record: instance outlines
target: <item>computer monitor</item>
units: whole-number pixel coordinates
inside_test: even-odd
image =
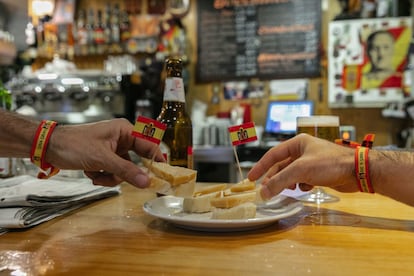
[[[265,126],[264,133],[268,136],[275,136],[279,135],[284,136],[291,136],[296,134],[296,118],[299,116],[308,116],[313,115],[313,101],[307,101],[303,100],[301,101],[269,101],[268,106]]]

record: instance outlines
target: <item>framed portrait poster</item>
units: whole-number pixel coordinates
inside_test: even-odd
[[[55,2],[55,8],[53,16],[53,22],[57,24],[73,23],[74,21],[74,15],[76,7],[76,0],[58,0],[56,1]]]
[[[409,96],[410,91],[407,66],[408,62],[408,55],[412,34],[411,17],[400,17],[398,18],[381,18],[334,21],[329,24],[328,61],[328,91],[330,107],[382,107],[391,102],[398,102]]]

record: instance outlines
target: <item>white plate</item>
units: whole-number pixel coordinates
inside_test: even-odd
[[[274,223],[281,219],[291,216],[299,212],[303,207],[302,203],[292,198],[280,195],[265,204],[257,208],[256,217],[251,219],[224,220],[218,219],[211,219],[211,212],[199,214],[195,213],[185,213],[182,208],[183,198],[171,196],[165,196],[154,199],[145,203],[143,207],[144,211],[151,216],[165,220],[179,227],[193,230],[217,232],[243,231],[261,228]]]

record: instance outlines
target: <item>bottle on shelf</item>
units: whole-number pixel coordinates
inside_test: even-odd
[[[37,45],[36,28],[33,23],[32,21],[32,17],[30,17],[25,29],[26,41],[26,43],[28,47],[37,48]]]
[[[96,54],[95,39],[95,33],[94,29],[95,21],[95,13],[93,9],[91,7],[88,11],[87,18],[86,26],[87,34],[87,42],[88,48],[87,53],[90,54]]]
[[[187,114],[186,109],[185,93],[182,73],[183,67],[181,59],[173,58],[166,59],[165,67],[166,75],[163,100],[162,108],[157,120],[167,125],[167,128],[164,134],[163,139],[164,146],[168,148],[169,155],[167,159],[171,165],[193,168],[192,147],[192,124],[190,116]]]
[[[121,40],[120,21],[120,10],[119,5],[120,4],[116,3],[113,10],[111,14],[110,26],[111,30],[111,43],[109,52],[112,53],[122,53],[122,48],[120,44]]]
[[[112,43],[111,24],[111,16],[112,14],[111,7],[110,3],[106,3],[105,7],[105,11],[103,15],[103,19],[102,21],[104,32],[104,38],[106,46],[110,45]]]
[[[50,21],[50,17],[48,16],[44,16],[40,18],[39,18],[37,27],[36,28],[36,33],[37,47],[42,47],[45,43],[45,25]]]
[[[102,11],[99,9],[97,12],[97,18],[96,23],[94,27],[94,42],[96,46],[96,50],[97,54],[103,54],[104,52],[104,46],[106,42],[105,39],[105,31],[103,22],[103,18]]]
[[[123,10],[121,13],[120,18],[120,36],[121,42],[125,43],[126,42],[130,39],[131,35],[130,29],[129,14],[125,11],[127,10]]]
[[[81,9],[78,14],[78,16],[76,24],[76,48],[75,53],[78,55],[87,55],[88,53],[88,33],[87,24],[86,11],[83,9]]]
[[[4,178],[11,177],[14,175],[14,159],[12,158],[4,157],[0,157],[0,178]],[[0,82],[0,108],[2,109],[11,110],[12,104],[12,98],[10,93],[3,85],[1,81]]]
[[[119,19],[120,13],[119,4],[117,3],[114,5],[114,9],[111,15],[111,41],[114,43],[119,43],[120,41],[120,27],[119,22],[120,24],[120,17]]]
[[[37,32],[36,28],[33,23],[32,18],[33,17],[30,17],[25,29],[26,40],[26,44],[28,47],[27,52],[29,56],[31,59],[35,59],[37,56],[37,46],[38,48],[37,41]]]

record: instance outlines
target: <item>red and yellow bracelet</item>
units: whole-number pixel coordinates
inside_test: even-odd
[[[360,146],[355,149],[355,170],[357,182],[360,191],[363,192],[370,193],[374,193],[374,190],[371,181],[369,171],[369,158],[368,160],[369,147],[366,147]]]
[[[335,142],[337,144],[352,148],[355,148],[355,170],[358,187],[361,192],[371,193],[375,193],[370,179],[369,168],[369,164],[368,153],[370,148],[371,150],[375,138],[375,134],[366,134],[361,144],[353,141],[341,139],[336,139]]]
[[[37,166],[45,172],[38,172],[38,178],[43,179],[48,178],[58,173],[59,169],[53,166],[45,161],[45,155],[48,143],[50,139],[52,133],[57,124],[57,122],[49,120],[43,120],[38,127],[34,138],[31,150],[30,159],[31,157],[31,162]]]

